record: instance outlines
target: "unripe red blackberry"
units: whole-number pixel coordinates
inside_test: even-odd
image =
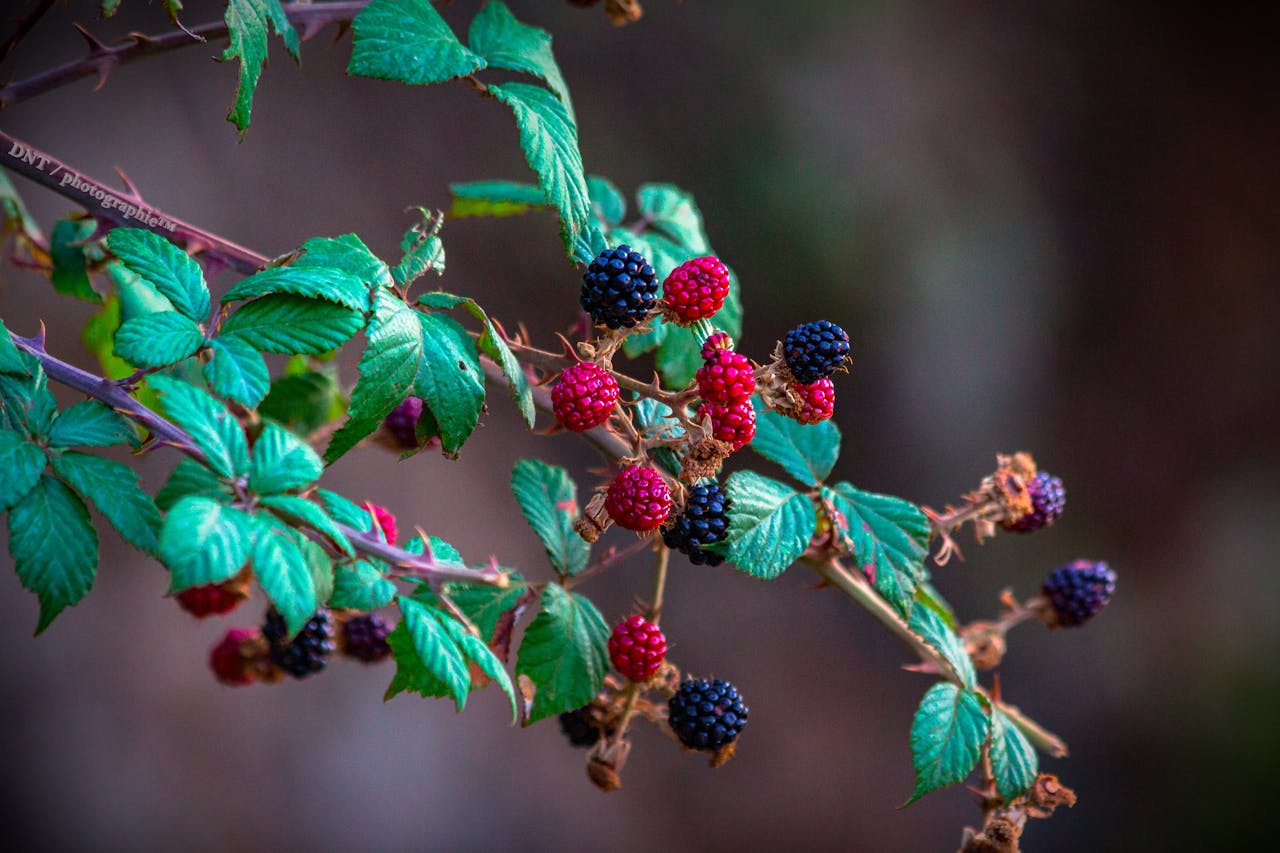
[[[224,584],[209,584],[190,588],[174,596],[182,609],[201,619],[211,615],[227,613],[234,609],[247,597],[241,588],[230,589]]]
[[[802,424],[814,424],[832,418],[834,411],[835,393],[832,379],[824,377],[810,384],[792,386],[801,398],[801,406],[789,413],[795,420]]]
[[[1035,531],[1051,525],[1062,515],[1065,507],[1065,491],[1061,479],[1044,472],[1039,472],[1027,482],[1027,488],[1032,504],[1032,510],[1018,519],[1000,521],[1001,527],[1009,531],[1022,533]]]
[[[633,326],[645,319],[656,304],[658,286],[654,270],[642,255],[624,244],[601,253],[590,264],[584,276],[580,299],[580,306],[591,315],[594,322],[612,329]]]
[[[802,324],[787,332],[783,342],[783,354],[788,367],[798,383],[809,384],[828,376],[845,363],[849,353],[849,337],[845,331],[830,321],[822,320],[810,323]]]
[[[714,350],[695,375],[700,395],[706,402],[729,406],[747,400],[755,389],[754,371],[748,358],[731,350]]]
[[[273,607],[267,614],[262,633],[270,645],[270,660],[280,669],[295,678],[302,679],[319,672],[325,668],[328,656],[335,650],[332,627],[328,611],[322,608],[315,613],[291,641],[285,643],[286,627],[284,619]]]
[[[582,432],[601,425],[607,421],[619,398],[619,388],[613,376],[603,367],[587,362],[579,362],[565,369],[551,392],[553,411],[558,423],[573,432]]]
[[[374,613],[351,616],[342,624],[341,649],[343,654],[366,663],[374,663],[383,660],[391,654],[392,650],[387,640],[391,630],[389,624],[379,615]]]
[[[388,414],[383,423],[388,432],[404,450],[413,450],[419,447],[419,443],[416,433],[416,427],[423,410],[423,400],[417,397],[410,396],[400,403]]]
[[[1117,579],[1115,574],[1104,561],[1076,560],[1055,569],[1047,578],[1042,591],[1052,606],[1055,625],[1065,627],[1075,627],[1085,623],[1105,607],[1114,593]]]
[[[702,359],[705,361],[713,357],[716,352],[723,350],[732,350],[734,345],[732,337],[726,332],[720,331],[712,334],[706,338],[702,345],[700,353]]]
[[[691,749],[715,751],[734,741],[748,722],[748,708],[742,701],[737,689],[729,682],[718,679],[690,679],[683,682],[668,704],[668,723],[681,742]]]
[[[395,516],[387,509],[377,504],[369,503],[368,508],[376,529],[381,531],[382,536],[388,544],[395,545],[398,539],[398,529]]]
[[[705,410],[711,419],[713,437],[721,441],[728,442],[734,450],[738,450],[750,442],[754,436],[756,427],[756,413],[749,399],[726,407],[712,402],[705,405]]]
[[[249,684],[254,680],[255,668],[253,655],[249,651],[253,643],[261,639],[259,632],[253,629],[241,628],[232,628],[227,631],[222,640],[210,650],[209,665],[218,681],[224,684],[238,686]]]
[[[722,307],[729,291],[730,284],[728,268],[714,255],[689,260],[674,269],[664,281],[663,294],[673,315],[683,324],[714,316]]]
[[[672,498],[668,485],[656,469],[641,465],[631,465],[622,471],[608,487],[604,507],[610,518],[622,528],[638,532],[646,532],[659,528],[669,515],[672,504]]]
[[[724,558],[718,554],[702,549],[725,539],[729,525],[728,512],[732,503],[718,483],[710,482],[689,487],[685,509],[663,533],[665,545],[687,555],[693,564],[719,566]]]
[[[608,647],[611,663],[617,671],[632,681],[642,683],[651,679],[664,661],[667,648],[666,639],[659,627],[634,613],[615,627],[608,641]]]

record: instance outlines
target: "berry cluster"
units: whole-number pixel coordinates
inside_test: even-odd
[[[694,485],[689,489],[685,509],[663,533],[664,543],[669,547],[686,554],[693,564],[717,566],[723,562],[723,556],[703,549],[708,546],[724,540],[728,529],[728,511],[732,503],[718,483],[711,482]]]
[[[788,368],[799,384],[807,385],[829,376],[844,365],[849,356],[849,337],[845,331],[830,321],[822,320],[799,325],[788,332],[783,341],[783,354]]]
[[[1055,625],[1065,627],[1080,626],[1092,618],[1106,606],[1114,593],[1117,579],[1115,572],[1103,561],[1077,560],[1054,569],[1045,582],[1042,591],[1052,607]]]
[[[269,643],[269,655],[272,663],[294,678],[301,679],[322,671],[326,666],[328,657],[335,649],[332,627],[328,610],[320,609],[307,621],[295,637],[286,642],[287,629],[283,616],[273,608],[267,614],[261,633]]]
[[[651,679],[664,661],[667,648],[666,639],[659,627],[635,613],[615,627],[608,641],[608,649],[612,665],[620,673],[632,681],[642,683]]]
[[[1061,479],[1044,472],[1040,472],[1030,479],[1027,485],[1027,491],[1031,500],[1032,510],[1017,519],[1001,521],[1001,526],[1008,531],[1023,533],[1035,531],[1051,525],[1061,516],[1065,508],[1065,490]]]
[[[350,617],[343,622],[341,634],[341,650],[344,655],[366,663],[376,663],[389,657],[392,651],[387,639],[392,627],[377,613],[370,613]]]
[[[690,679],[683,682],[668,703],[668,723],[683,745],[691,749],[715,751],[735,741],[748,722],[748,707],[744,704],[738,691],[731,683],[718,679]]]
[[[599,254],[591,263],[583,278],[580,305],[592,318],[595,323],[613,329],[631,327],[644,320],[656,305],[658,286],[654,269],[641,254],[624,244]]]

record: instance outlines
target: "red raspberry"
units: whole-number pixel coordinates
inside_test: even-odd
[[[643,683],[652,678],[663,662],[667,648],[665,637],[658,626],[635,613],[615,627],[608,642],[610,660],[617,671],[632,681]]]
[[[223,584],[209,584],[188,589],[174,596],[180,607],[198,618],[204,618],[210,615],[228,613],[247,597],[242,591],[229,589]]]
[[[705,409],[711,420],[714,438],[730,443],[735,451],[751,442],[756,430],[756,413],[749,399],[730,406],[725,406],[714,403],[708,403]]]
[[[228,631],[220,642],[211,649],[209,664],[217,679],[220,683],[237,686],[249,684],[254,680],[255,670],[255,661],[249,646],[261,640],[261,635],[255,629],[233,628]]]
[[[822,378],[813,383],[793,386],[803,400],[800,408],[789,414],[801,424],[814,424],[831,418],[833,414],[835,398],[833,381],[829,378]]]
[[[398,538],[398,529],[395,517],[390,511],[383,507],[370,502],[366,505],[374,522],[374,526],[379,529],[388,544],[395,545]]]
[[[657,529],[668,517],[672,504],[669,487],[658,471],[650,467],[639,465],[631,465],[622,471],[610,485],[606,495],[605,510],[613,521],[621,527],[638,532],[645,532]]]
[[[717,351],[733,349],[733,339],[727,332],[716,332],[706,338],[702,346],[700,354],[704,361],[710,359]]]
[[[672,312],[684,323],[690,323],[699,319],[712,317],[721,309],[728,294],[730,285],[728,269],[716,256],[707,256],[687,261],[674,269],[664,281],[663,294]]]
[[[603,424],[608,418],[619,398],[619,390],[616,380],[603,367],[587,362],[580,362],[565,369],[551,393],[554,414],[559,423],[572,432],[583,432]]]
[[[704,366],[697,371],[696,378],[700,396],[706,401],[723,405],[731,405],[748,399],[755,389],[754,371],[748,358],[730,350],[717,350],[704,362]]]

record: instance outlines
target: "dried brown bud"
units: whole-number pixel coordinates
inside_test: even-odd
[[[708,765],[714,769],[723,765],[734,757],[736,750],[736,741],[724,745],[714,752]]]
[[[576,533],[588,543],[593,543],[598,540],[600,535],[611,526],[612,520],[604,510],[606,494],[598,491],[589,501],[581,516],[575,521],[573,526]]]
[[[974,834],[971,829],[967,829],[959,853],[1020,853],[1019,840],[1022,828],[1006,817],[995,817],[987,823],[982,832]]]
[[[606,0],[606,11],[614,25],[621,26],[639,20],[643,14],[643,10],[638,0]]]
[[[1026,802],[1026,812],[1029,817],[1048,818],[1058,806],[1074,807],[1077,798],[1074,791],[1060,782],[1056,776],[1042,773],[1038,775],[1035,781],[1025,796]]]
[[[588,777],[595,786],[605,792],[611,792],[620,789],[622,785],[621,778],[615,769],[598,758],[594,757],[588,760],[586,768]]]

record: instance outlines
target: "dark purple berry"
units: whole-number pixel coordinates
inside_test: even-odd
[[[683,682],[668,704],[670,727],[684,745],[693,749],[714,751],[734,741],[748,722],[748,710],[734,685],[719,679],[690,679]]]
[[[685,509],[663,533],[664,543],[669,547],[686,554],[693,564],[717,566],[723,562],[723,556],[704,550],[704,547],[725,540],[728,526],[728,511],[732,503],[718,483],[711,482],[693,486],[689,489]]]
[[[613,329],[633,326],[644,319],[656,306],[658,285],[654,269],[641,254],[624,244],[600,254],[593,260],[584,276],[580,300],[581,307],[590,314],[595,323]]]
[[[594,724],[588,707],[584,707],[560,714],[558,719],[562,731],[573,746],[585,748],[593,746],[600,740],[601,732]]]
[[[289,642],[285,642],[287,630],[284,618],[273,607],[267,614],[262,632],[269,644],[269,655],[272,662],[283,671],[295,678],[301,679],[322,671],[326,665],[328,656],[335,650],[332,626],[327,609],[320,609],[307,621],[299,633]]]
[[[808,385],[830,375],[844,364],[849,355],[850,347],[848,334],[838,326],[825,319],[800,325],[787,332],[783,342],[783,352],[786,363],[792,374],[800,384]]]
[[[1002,528],[1014,532],[1031,532],[1052,525],[1062,514],[1065,507],[1065,491],[1061,479],[1044,472],[1036,474],[1028,483],[1027,488],[1032,504],[1031,512],[1015,520],[1001,522]]]
[[[1043,587],[1043,594],[1051,602],[1058,626],[1073,627],[1081,625],[1093,617],[1106,606],[1115,591],[1116,575],[1103,561],[1077,560],[1057,568],[1049,575]]]
[[[407,450],[412,450],[420,447],[416,432],[417,423],[423,412],[423,400],[417,397],[410,396],[394,408],[384,420],[384,425],[400,446]]]
[[[344,654],[366,663],[373,663],[381,661],[390,655],[392,651],[387,639],[391,629],[388,623],[378,614],[371,613],[351,617],[343,623],[342,648]]]

